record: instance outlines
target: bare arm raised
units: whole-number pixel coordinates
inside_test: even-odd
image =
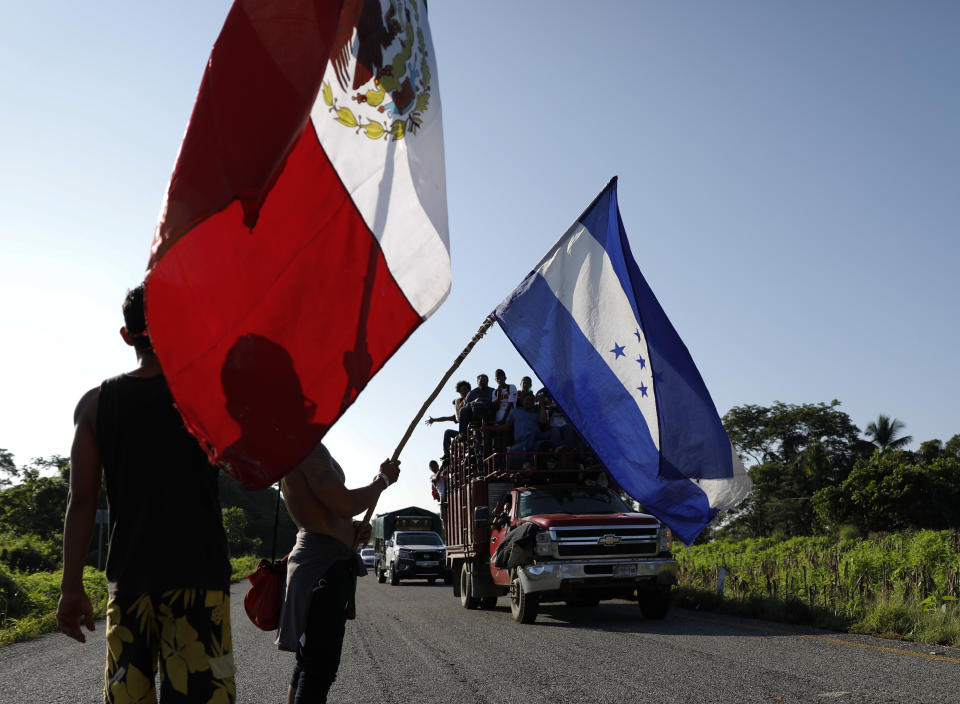
[[[355,489],[345,487],[343,471],[323,445],[319,444],[301,464],[284,478],[281,484],[288,511],[299,527],[311,532],[329,534],[348,544],[353,543],[355,532],[352,517],[361,513],[374,504],[387,485],[395,482],[399,475],[399,462],[386,461],[380,465],[380,472],[369,485]]]

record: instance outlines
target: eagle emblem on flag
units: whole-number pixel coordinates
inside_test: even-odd
[[[353,0],[344,4],[331,52],[331,78],[323,83],[322,96],[330,117],[337,122],[372,140],[401,140],[416,133],[422,124],[424,114],[429,108],[432,75],[428,44],[422,26],[426,13],[419,0],[387,0],[385,7],[381,0]]]

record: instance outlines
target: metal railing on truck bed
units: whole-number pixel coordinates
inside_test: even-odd
[[[502,495],[512,487],[523,484],[539,484],[560,483],[583,484],[591,482],[601,483],[607,480],[606,472],[590,451],[535,452],[515,453],[506,451],[508,434],[473,426],[466,438],[457,438],[451,443],[449,457],[440,475],[446,479],[446,527],[448,556],[469,558],[486,550],[490,536],[488,527],[477,528],[474,523],[474,509],[484,505],[492,513]]]

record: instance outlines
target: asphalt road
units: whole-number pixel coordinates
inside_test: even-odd
[[[671,703],[748,702],[960,702],[960,650],[949,649],[675,610],[662,621],[645,621],[636,605],[612,601],[591,609],[575,609],[560,605],[544,605],[536,623],[522,627],[511,620],[506,598],[493,611],[464,611],[449,587],[410,581],[397,587],[377,584],[371,575],[360,580],[357,620],[348,624],[340,675],[330,694],[330,702],[448,703],[625,702]],[[0,649],[0,703],[91,703],[101,701],[104,654],[103,622],[98,622],[95,634],[82,646],[57,633]],[[232,611],[239,703],[283,703],[293,657],[274,648],[272,635],[253,628],[241,609],[246,583],[234,585]]]

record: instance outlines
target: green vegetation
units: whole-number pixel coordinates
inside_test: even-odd
[[[739,506],[723,514],[696,540],[698,545],[714,539],[736,540],[770,537],[782,540],[795,536],[837,535],[847,525],[860,532],[946,529],[960,526],[960,433],[945,443],[936,438],[922,443],[917,453],[899,449],[912,438],[902,435],[904,422],[882,415],[868,425],[865,438],[836,400],[828,404],[786,404],[778,402],[768,407],[749,405],[734,407],[722,418],[729,437],[749,470],[754,486],[751,495]]]
[[[786,622],[810,624],[833,629],[960,646],[960,532],[926,530],[911,533],[876,535],[860,539],[833,539],[825,537],[796,537],[781,541],[765,538],[734,542],[718,541],[676,550],[680,567],[680,587],[676,598],[678,605]],[[726,570],[723,596],[716,594],[721,569]]]
[[[753,493],[739,506],[719,516],[692,546],[678,550],[682,582],[676,596],[677,604],[759,618],[960,646],[960,533],[954,532],[960,524],[960,435],[921,442],[916,453],[901,449],[912,441],[902,421],[882,414],[861,433],[835,399],[829,404],[774,404],[768,407],[750,405],[733,407],[723,418],[726,430],[754,480]],[[727,570],[723,595],[716,593],[720,569]]]
[[[37,572],[29,574],[10,572],[0,565],[0,647],[56,630],[56,608],[60,592],[61,571],[51,572]],[[96,618],[105,618],[107,603],[107,584],[104,574],[91,567],[85,567],[83,577],[84,586],[93,606]]]
[[[250,574],[255,571],[260,560],[258,557],[251,555],[246,555],[238,557],[231,558],[231,566],[232,570],[231,579],[234,582],[242,581]]]
[[[48,633],[56,631],[56,608],[60,593],[61,571],[25,573],[13,572],[0,565],[0,647]],[[84,568],[83,582],[86,592],[91,601],[97,619],[105,618],[108,598],[107,581],[103,572],[88,566]],[[240,581],[256,569],[259,558],[248,555],[231,559],[232,582]]]
[[[0,449],[0,565],[19,572],[47,572],[59,569],[61,562],[62,530],[68,493],[70,468],[68,458],[58,455],[35,459],[27,466],[17,467],[10,452]],[[253,492],[248,491],[221,471],[219,478],[220,497],[231,554],[235,556],[251,554],[268,556],[274,542],[274,520],[276,515],[278,491],[272,487]],[[278,557],[289,551],[295,543],[296,529],[281,500],[277,528],[276,549]],[[101,532],[95,529],[86,563],[97,567],[97,542]],[[98,505],[107,508],[106,492],[101,489]],[[101,545],[100,564],[105,563],[106,549]]]
[[[63,523],[69,484],[69,459],[59,455],[33,460],[28,466],[18,467],[11,453],[0,448],[0,646],[56,630],[55,615],[61,577]],[[219,480],[225,527],[232,556],[232,580],[239,581],[255,570],[261,555],[268,557],[274,540],[274,520],[277,504],[277,490],[271,487],[257,492],[247,492],[237,483],[221,472]],[[106,614],[107,588],[104,573],[96,569],[99,531],[95,529],[84,569],[84,583],[98,619]],[[281,501],[276,547],[277,558],[289,551],[295,542],[296,528]],[[107,507],[105,491],[100,490],[99,506]],[[100,562],[105,563],[106,547],[101,546]]]

